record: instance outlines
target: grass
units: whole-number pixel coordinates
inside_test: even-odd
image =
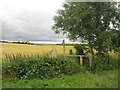
[[[116,69],[115,71],[111,70],[113,71],[108,71],[102,72],[98,74],[92,74],[89,72],[76,74],[71,76],[65,76],[65,75],[55,78],[48,80],[47,79],[43,80],[39,79],[23,80],[7,79],[2,81],[2,87],[5,88],[118,88],[118,72]]]

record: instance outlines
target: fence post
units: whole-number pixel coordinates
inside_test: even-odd
[[[80,55],[80,65],[83,65],[82,55],[81,57]]]
[[[92,58],[93,57],[89,56],[89,64],[90,68],[92,64]]]
[[[65,57],[65,40],[63,40],[63,54]]]

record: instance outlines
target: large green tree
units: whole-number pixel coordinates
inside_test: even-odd
[[[94,57],[94,55],[93,48],[94,48],[100,53],[104,51],[105,52],[112,47],[113,42],[112,44],[111,42],[117,40],[114,38],[113,40],[113,37],[115,37],[117,31],[119,31],[120,21],[120,14],[118,6],[118,3],[112,2],[72,2],[68,3],[64,3],[63,5],[63,9],[59,10],[58,9],[57,15],[53,18],[55,22],[54,26],[53,27],[53,31],[54,29],[55,33],[59,33],[66,34],[69,39],[72,40],[79,40],[87,42],[89,46],[92,57]]]

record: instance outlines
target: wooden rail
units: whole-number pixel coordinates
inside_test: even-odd
[[[71,56],[80,57],[80,65],[83,65],[83,57],[86,57],[83,55],[63,55],[67,57],[67,56]]]

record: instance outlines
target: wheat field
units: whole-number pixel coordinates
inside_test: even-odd
[[[57,45],[52,44],[54,45],[45,44],[37,45],[22,44],[7,43],[0,43],[1,47],[2,46],[1,50],[2,48],[2,55],[1,53],[3,59],[7,53],[7,55],[13,55],[11,54],[17,55],[15,54],[27,55],[31,56],[32,55],[40,55],[51,54],[52,49],[53,45],[54,47],[56,50],[57,55],[63,55],[63,46]],[[74,54],[75,52],[74,46],[65,46],[65,50],[66,54],[69,54],[69,51],[71,48]],[[116,56],[116,55],[113,51],[109,53],[110,55],[115,56]]]
[[[39,55],[50,54],[52,50],[52,47],[54,46],[54,47],[56,50],[57,55],[62,55],[63,53],[63,46],[58,45],[47,45],[48,44],[44,45],[36,45],[22,44],[7,43],[0,43],[2,46],[2,56],[3,58],[6,54],[9,55],[15,54],[13,55],[20,53],[22,55]],[[75,52],[75,51],[73,46],[66,46],[66,54],[68,54],[70,49],[74,50],[72,51]]]

